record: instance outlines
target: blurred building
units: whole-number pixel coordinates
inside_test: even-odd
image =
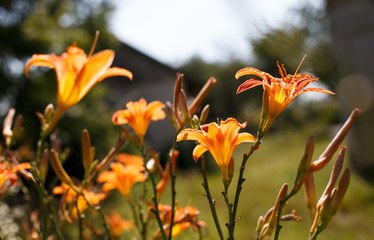
[[[337,96],[340,100],[341,105],[346,117],[354,107],[358,107],[362,109],[362,113],[351,131],[349,141],[351,153],[352,166],[365,178],[374,183],[374,143],[373,139],[374,135],[374,107],[373,103],[374,97],[374,0],[326,0],[327,6],[327,13],[331,23],[331,29],[333,41],[339,63],[342,78],[337,87]]]

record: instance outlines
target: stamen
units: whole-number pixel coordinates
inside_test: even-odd
[[[279,72],[283,80],[284,80],[285,77],[282,69],[280,65],[279,66],[279,61],[277,61],[277,64]]]
[[[95,38],[94,39],[93,44],[88,55],[88,58],[92,56],[93,53],[97,43],[99,35],[99,31],[97,30],[95,34]]]
[[[297,73],[303,62],[306,56],[305,54],[301,61],[298,67],[295,72],[295,73],[292,78],[291,81],[291,83],[293,79]]]

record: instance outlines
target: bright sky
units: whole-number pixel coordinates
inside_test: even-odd
[[[246,59],[250,56],[250,50],[249,39],[260,36],[261,29],[266,29],[270,26],[275,27],[283,23],[298,22],[293,10],[309,0],[185,0],[160,0],[156,1],[146,0],[116,0],[117,8],[113,16],[110,20],[112,30],[119,39],[133,47],[163,63],[176,66],[184,62],[193,56],[197,55],[210,62],[220,62],[229,60],[233,58]],[[312,4],[321,5],[324,0],[315,0]]]

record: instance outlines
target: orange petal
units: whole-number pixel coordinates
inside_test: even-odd
[[[25,67],[25,71],[27,76],[29,75],[29,69],[32,65],[37,66],[41,66],[51,68],[55,68],[55,65],[53,61],[52,60],[51,55],[43,54],[35,54],[31,57],[33,58],[29,61]]]
[[[94,55],[90,58],[88,60],[80,72],[77,81],[77,85],[74,89],[77,95],[79,100],[83,98],[87,93],[101,78],[106,72],[112,63],[114,56],[114,51],[110,50],[104,50]]]
[[[200,144],[196,146],[193,151],[193,157],[195,162],[197,162],[199,158],[200,158],[202,154],[206,152],[208,149],[204,146]]]
[[[241,144],[239,143],[248,142],[255,142],[256,140],[256,138],[252,135],[248,133],[244,132],[245,133],[240,133],[236,141],[237,145]]]
[[[102,81],[103,79],[115,76],[123,76],[129,78],[131,81],[133,78],[133,74],[128,70],[123,68],[113,67],[108,69],[107,69],[104,74],[100,77],[98,81]]]
[[[263,72],[255,68],[249,67],[245,68],[244,68],[236,72],[238,73],[235,74],[235,78],[237,79],[241,77],[241,76],[248,75],[255,75],[261,78],[262,79],[266,79],[266,77]]]
[[[199,130],[195,129],[183,129],[177,136],[177,143],[178,141],[187,140],[195,140],[201,142],[205,142],[207,138]]]

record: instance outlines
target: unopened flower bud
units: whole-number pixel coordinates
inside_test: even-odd
[[[82,146],[82,158],[83,166],[86,172],[89,169],[94,158],[95,152],[95,148],[93,147],[91,147],[91,143],[90,136],[87,130],[85,128],[82,132],[81,142]]]
[[[208,105],[206,105],[203,109],[200,116],[200,124],[204,124],[206,121],[208,117],[210,110],[210,106]]]
[[[151,158],[152,159],[149,159],[148,163],[147,161],[146,167],[149,171],[149,172],[153,173],[156,169],[156,164],[155,159]]]
[[[298,191],[302,185],[303,180],[305,175],[308,172],[313,154],[314,148],[314,141],[313,137],[310,137],[306,145],[304,154],[300,162],[298,167],[297,174],[295,181],[295,186]]]
[[[71,179],[68,174],[67,174],[60,161],[57,152],[53,149],[51,149],[50,160],[50,162],[54,171],[56,175],[60,180],[68,185],[74,189],[77,189],[75,185],[73,183]]]
[[[186,123],[189,123],[191,119],[191,117],[188,108],[187,102],[187,98],[185,92],[181,89],[179,97],[179,104],[181,109],[182,115],[183,113],[183,118]]]
[[[13,135],[13,131],[11,130],[13,119],[15,114],[15,110],[16,109],[12,108],[10,109],[9,109],[8,113],[6,116],[4,120],[3,127],[3,135],[5,139],[6,145],[6,146],[10,146],[12,137]]]
[[[309,208],[309,212],[312,220],[315,216],[316,202],[316,194],[314,180],[313,173],[307,173],[309,174],[305,177],[304,186],[305,199],[308,210]]]
[[[47,123],[50,123],[51,122],[53,117],[55,113],[55,110],[53,104],[52,105],[51,103],[47,105],[44,111],[44,116]]]
[[[200,91],[189,108],[190,115],[194,115],[205,98],[214,84],[216,84],[217,80],[213,77],[210,77],[206,83]]]
[[[333,198],[331,205],[332,209],[331,208],[331,212],[334,216],[336,214],[340,207],[343,199],[347,190],[350,180],[350,173],[349,169],[346,169],[341,177],[339,182],[338,185],[336,193]]]
[[[356,108],[357,109],[354,109],[349,117],[336,135],[325,150],[317,160],[313,162],[310,168],[311,171],[317,171],[323,168],[331,159],[336,151],[337,151],[347,135],[353,124],[356,119],[357,119],[361,112],[361,110]]]

